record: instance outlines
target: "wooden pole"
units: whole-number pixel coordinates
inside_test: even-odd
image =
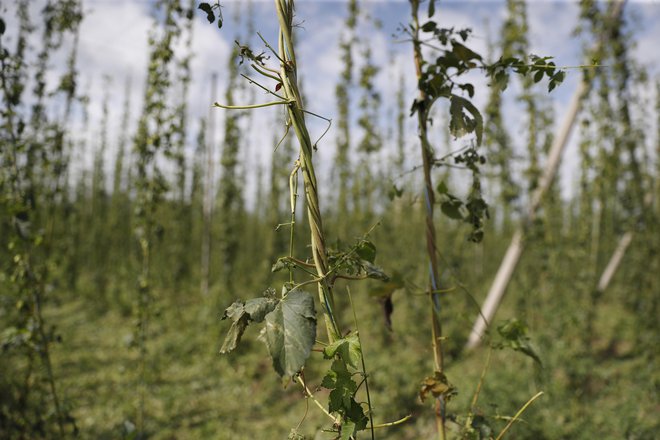
[[[469,350],[479,345],[484,333],[495,314],[518,264],[524,248],[525,233],[528,227],[534,219],[543,198],[552,184],[558,170],[562,155],[565,149],[582,104],[583,99],[588,93],[591,87],[591,82],[587,76],[583,77],[574,93],[559,132],[553,141],[546,166],[538,188],[533,194],[526,212],[512,239],[489,291],[483,307],[474,324],[465,348]],[[621,14],[625,0],[620,0],[612,4],[609,16],[615,21]],[[605,43],[607,36],[602,34],[598,44],[598,48],[602,47]]]

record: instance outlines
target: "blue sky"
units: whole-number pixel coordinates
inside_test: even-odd
[[[151,10],[154,1],[140,0],[84,0],[85,12],[80,41],[79,66],[82,88],[91,98],[90,113],[91,127],[98,127],[103,95],[110,90],[111,130],[117,129],[122,107],[124,84],[129,77],[132,82],[133,116],[139,113],[147,59],[147,34],[152,25]],[[346,1],[298,0],[297,15],[300,23],[299,42],[299,63],[310,110],[332,119],[336,117],[334,91],[341,65],[338,48],[338,41],[346,12]],[[198,118],[207,114],[211,102],[219,100],[224,93],[227,57],[236,36],[245,39],[246,25],[235,21],[236,15],[245,16],[247,0],[225,0],[223,10],[225,24],[222,30],[207,23],[201,11],[197,14],[194,33],[193,85],[189,98],[189,107],[192,111],[191,128],[195,133]],[[370,45],[377,65],[385,66],[375,80],[383,96],[383,116],[393,111],[396,82],[399,75],[404,75],[411,102],[414,97],[415,80],[412,68],[410,44],[397,42],[393,35],[399,25],[409,21],[409,6],[406,0],[392,1],[362,1],[363,10],[383,23],[380,31],[369,26],[362,42]],[[530,1],[528,5],[531,53],[554,56],[558,65],[575,65],[581,63],[581,41],[572,35],[578,16],[577,1]],[[439,1],[435,18],[442,27],[473,28],[472,47],[485,55],[488,41],[497,38],[502,20],[505,16],[504,1]],[[633,28],[637,45],[634,52],[636,58],[656,77],[660,71],[660,1],[629,1],[626,7],[626,15]],[[272,139],[270,132],[277,110],[261,110],[253,113],[250,123],[260,129],[251,131],[251,139],[246,143],[244,157],[266,162],[270,155]],[[252,1],[256,28],[268,39],[275,40],[276,25],[273,1]],[[571,71],[563,85],[551,95],[552,104],[559,118],[579,79],[579,72]],[[334,130],[322,141],[318,159],[327,173],[334,153]],[[574,153],[565,159],[562,185],[570,187],[574,179]],[[218,97],[209,96],[208,83],[212,70],[220,74]],[[520,113],[514,106],[507,106],[513,134],[520,130]],[[64,54],[55,55],[50,78],[54,82],[61,71]],[[11,16],[14,1],[0,0],[0,11]],[[89,164],[93,152],[80,150],[77,157],[79,162]],[[484,89],[474,99],[482,108],[488,92]],[[387,145],[379,160],[386,161],[393,145]],[[416,158],[414,139],[410,137],[409,152]],[[222,127],[223,111],[217,110],[217,127]],[[324,127],[320,122],[311,124],[314,131],[320,132]],[[8,34],[11,37],[13,22],[7,18]],[[104,85],[104,74],[111,78],[110,88]],[[485,80],[475,79],[476,86],[485,85]],[[113,156],[112,148],[107,153],[109,162]],[[410,119],[409,134],[415,133]],[[268,100],[257,92],[256,99]],[[95,134],[93,130],[88,135],[93,142]],[[507,92],[515,96],[515,86]]]

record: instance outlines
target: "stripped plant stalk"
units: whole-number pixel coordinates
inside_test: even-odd
[[[432,293],[438,290],[438,268],[436,248],[436,235],[434,223],[434,192],[431,173],[431,169],[434,161],[432,149],[428,137],[427,127],[428,115],[428,101],[425,91],[419,89],[418,129],[418,136],[420,143],[423,163],[424,181],[425,219],[425,227],[427,250],[429,261],[429,272],[430,280],[428,290],[428,296],[431,304],[432,343],[435,371],[443,373],[442,331],[439,316],[440,309],[439,300],[439,295]],[[420,27],[418,15],[419,0],[411,0],[413,27],[413,39],[414,61],[418,80],[422,75],[423,58],[420,38]],[[446,411],[444,398],[440,396],[436,401],[436,423],[439,439],[445,439],[445,415]]]
[[[216,104],[217,107],[232,109],[251,109],[284,104],[286,111],[286,131],[293,127],[300,145],[299,155],[289,176],[291,222],[277,226],[291,225],[289,255],[278,259],[273,268],[273,272],[285,268],[289,270],[289,282],[284,284],[281,298],[276,297],[274,289],[268,289],[263,296],[246,302],[239,300],[226,309],[223,319],[231,319],[234,323],[221,348],[220,353],[228,353],[236,347],[245,328],[244,324],[266,321],[260,337],[268,346],[276,372],[281,376],[288,376],[298,380],[305,392],[334,422],[333,431],[339,433],[342,438],[356,438],[358,432],[367,429],[369,419],[355,396],[364,383],[369,404],[369,415],[372,416],[371,399],[358,333],[343,338],[334,313],[333,285],[337,278],[354,279],[374,278],[384,281],[389,277],[374,264],[376,248],[364,238],[346,252],[328,251],[323,228],[315,170],[312,157],[318,141],[312,142],[305,120],[305,113],[324,119],[330,124],[330,120],[304,109],[297,78],[297,65],[292,37],[294,0],[276,0],[275,4],[280,28],[277,52],[262,38],[266,46],[280,63],[275,91],[281,94],[269,93],[281,99],[277,102],[241,106]],[[330,398],[327,410],[315,400],[304,381],[303,370],[307,359],[313,351],[322,351],[324,358],[332,360],[332,365],[323,379],[321,386],[343,395],[342,399]],[[309,227],[312,258],[305,261],[294,257],[294,243],[298,181],[299,171],[302,176]],[[316,313],[313,297],[301,288],[311,284],[317,285],[319,301],[322,307],[328,342],[323,350],[313,350],[316,338]],[[254,70],[274,71],[263,66],[263,54],[256,55],[246,46],[240,46],[242,55],[260,66]],[[296,268],[310,277],[301,282],[293,279]],[[250,78],[245,79],[265,90],[266,88]],[[356,382],[352,377],[356,373],[363,379]],[[372,438],[375,425],[371,422]],[[327,133],[329,125],[319,139]]]
[[[297,81],[297,68],[292,37],[293,17],[293,1],[281,0],[275,0],[276,9],[280,26],[278,50],[281,62],[280,73],[284,94],[288,101],[287,112],[300,144],[300,164],[303,176],[308,217],[311,235],[311,249],[318,276],[322,280],[318,286],[319,297],[324,309],[324,318],[329,341],[332,342],[341,336],[334,315],[334,300],[331,286],[325,277],[329,267],[318,197],[317,183],[314,166],[312,161],[313,145],[305,123],[302,100]]]

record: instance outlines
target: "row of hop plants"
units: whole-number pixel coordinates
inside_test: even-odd
[[[300,145],[291,180],[291,244],[289,255],[278,259],[272,270],[289,270],[289,280],[283,284],[281,292],[268,288],[261,297],[237,301],[225,310],[223,318],[232,321],[231,327],[220,352],[229,353],[235,349],[249,325],[264,322],[260,337],[267,346],[275,370],[279,375],[299,383],[305,392],[330,419],[338,438],[356,438],[360,431],[369,430],[373,439],[377,427],[392,426],[405,422],[408,417],[382,424],[374,423],[367,371],[359,332],[357,313],[348,287],[350,309],[339,308],[335,299],[336,282],[341,279],[354,280],[372,278],[387,282],[390,278],[375,264],[376,248],[368,238],[371,231],[345,250],[331,251],[326,247],[327,241],[319,201],[319,189],[312,157],[317,141],[312,141],[306,125],[306,111],[299,89],[293,31],[294,1],[275,0],[279,29],[277,51],[260,35],[264,44],[276,61],[275,66],[268,62],[264,52],[258,53],[246,46],[241,46],[241,54],[251,62],[251,66],[262,79],[249,81],[274,97],[273,101],[262,104],[235,105],[231,103],[214,105],[229,110],[241,110],[277,106],[285,107],[287,114],[286,129],[293,128]],[[449,102],[449,129],[453,136],[475,135],[471,145],[453,156],[454,161],[465,165],[472,175],[471,190],[466,201],[453,195],[443,183],[438,190],[443,198],[442,209],[447,216],[465,221],[472,226],[471,241],[480,242],[483,236],[483,220],[489,214],[481,191],[480,168],[484,158],[477,152],[483,137],[483,117],[470,100],[475,94],[474,85],[461,81],[463,75],[476,69],[483,70],[497,88],[505,89],[510,72],[533,78],[537,82],[547,76],[550,90],[562,82],[565,74],[547,57],[518,58],[511,56],[489,63],[465,45],[471,31],[440,28],[432,18],[435,12],[435,1],[428,2],[428,22],[421,24],[418,17],[419,1],[411,1],[412,23],[401,30],[413,44],[413,57],[418,77],[418,97],[413,101],[412,114],[417,116],[423,164],[427,246],[429,262],[429,285],[426,292],[429,299],[433,373],[422,380],[421,399],[433,397],[438,438],[446,438],[447,404],[456,392],[445,374],[443,340],[440,319],[440,283],[434,215],[435,195],[431,170],[437,165],[427,128],[432,105],[441,99]],[[311,257],[299,258],[294,255],[293,243],[296,225],[297,175],[300,171],[302,177],[310,235],[309,241]],[[327,406],[320,403],[311,390],[303,368],[314,350],[319,351],[332,363],[320,382],[322,387],[330,390]],[[342,134],[338,156],[340,182],[346,182],[345,159],[349,138],[348,93],[344,85],[338,89]],[[315,300],[305,287],[316,284],[327,339],[317,350]],[[441,54],[434,64],[424,59],[421,46],[429,44],[427,36],[432,37]],[[348,82],[351,78],[351,36],[342,46],[347,67],[342,77]],[[368,87],[372,70],[362,76],[367,93],[359,105],[363,111],[368,109],[370,99],[378,99]],[[199,8],[205,11],[210,22],[218,19],[219,4],[202,3]],[[352,311],[354,327],[347,331],[340,329],[341,314]],[[471,408],[461,429],[464,434],[476,433]],[[502,430],[497,438],[502,437],[528,405],[543,393],[539,393],[530,399]],[[505,334],[521,346],[526,342],[524,331],[511,331]],[[355,24],[357,5],[353,1],[349,5],[349,31]],[[366,135],[370,133],[370,118],[359,120]],[[358,393],[363,386],[367,405],[358,402]],[[370,69],[369,52],[366,52],[365,68]],[[293,428],[289,438],[302,438]],[[359,179],[354,177],[353,186],[359,186]],[[270,86],[261,81],[274,82]]]
[[[282,162],[279,180],[271,172],[272,189],[279,188],[281,192],[277,200],[284,196],[286,207],[275,206],[271,212],[281,212],[289,222],[282,222],[279,217],[267,220],[271,226],[279,225],[280,233],[272,235],[280,244],[275,244],[269,253],[270,259],[276,263],[274,268],[287,274],[281,290],[267,289],[262,297],[237,302],[227,309],[224,316],[232,321],[231,331],[222,348],[226,352],[231,351],[239,341],[247,325],[259,320],[266,323],[262,338],[267,344],[276,371],[286,378],[292,378],[328,418],[331,425],[329,429],[346,438],[354,436],[366,429],[374,436],[378,426],[394,426],[407,420],[407,416],[395,422],[373,421],[373,411],[369,396],[361,397],[369,386],[369,377],[362,353],[362,342],[358,328],[363,310],[353,310],[352,300],[347,303],[344,299],[351,292],[344,287],[343,281],[370,278],[380,281],[390,288],[380,297],[386,322],[392,319],[392,286],[401,287],[401,279],[394,274],[389,275],[376,264],[376,251],[373,238],[378,232],[378,227],[371,231],[369,203],[359,216],[342,216],[338,219],[322,217],[318,192],[321,181],[315,176],[312,158],[317,141],[312,141],[307,131],[305,119],[317,116],[307,113],[297,81],[297,67],[292,36],[283,31],[281,47],[276,50],[266,46],[272,56],[269,62],[252,51],[248,45],[237,45],[235,50],[254,66],[252,73],[266,74],[259,83],[279,100],[276,105],[284,107],[287,114],[284,131],[296,132],[300,144],[300,154],[293,153],[290,137],[285,137],[276,152]],[[474,435],[478,431],[491,429],[489,422],[478,414],[477,400],[479,392],[475,393],[471,406],[463,414],[447,405],[457,392],[446,373],[445,361],[453,362],[458,359],[454,351],[447,356],[446,342],[454,344],[441,330],[442,316],[453,316],[446,293],[450,285],[445,285],[438,262],[439,253],[435,228],[440,220],[433,214],[436,207],[449,219],[458,220],[471,230],[468,237],[473,241],[480,241],[484,234],[484,219],[488,212],[484,201],[482,182],[490,182],[482,177],[483,156],[478,143],[490,140],[488,124],[497,118],[491,117],[484,119],[470,100],[475,91],[471,84],[461,82],[461,75],[475,69],[483,70],[499,88],[493,87],[492,101],[496,100],[511,72],[520,73],[526,88],[535,80],[546,78],[550,84],[557,84],[563,77],[562,71],[551,64],[548,58],[527,58],[524,44],[511,53],[496,61],[487,62],[478,54],[469,49],[469,32],[465,30],[454,31],[440,28],[433,20],[434,10],[427,10],[430,20],[421,24],[415,14],[420,4],[412,2],[414,16],[411,25],[401,31],[411,39],[416,50],[414,59],[419,75],[417,97],[401,88],[399,92],[400,108],[408,107],[411,100],[419,129],[424,178],[422,202],[426,228],[424,236],[430,264],[426,294],[429,298],[428,307],[421,307],[430,311],[430,331],[434,358],[429,360],[428,374],[413,380],[421,385],[420,397],[433,402],[435,408],[433,412],[439,436],[445,436],[449,422],[449,433],[458,430],[464,435]],[[95,241],[93,261],[99,266],[106,264],[105,258],[114,258],[129,271],[138,269],[140,273],[138,281],[139,289],[135,308],[138,325],[135,339],[139,354],[139,368],[136,423],[138,432],[145,434],[145,418],[148,411],[144,404],[152,374],[148,367],[149,323],[154,320],[155,298],[154,281],[161,276],[157,268],[167,267],[171,271],[170,263],[174,261],[182,264],[189,260],[189,267],[194,267],[199,260],[190,260],[192,254],[176,235],[177,228],[181,228],[181,238],[186,236],[184,225],[190,217],[183,214],[189,207],[183,200],[184,187],[180,173],[173,185],[158,170],[156,156],[161,155],[176,162],[180,171],[185,169],[182,152],[185,129],[185,100],[176,109],[164,105],[173,89],[172,70],[180,69],[182,79],[176,83],[186,90],[186,58],[181,59],[179,66],[174,68],[172,46],[174,40],[181,37],[179,20],[183,18],[190,20],[190,14],[194,6],[191,1],[186,11],[176,2],[166,2],[161,5],[167,11],[163,34],[154,34],[152,41],[152,61],[150,65],[148,87],[145,95],[154,99],[147,100],[140,122],[141,130],[136,137],[134,163],[125,164],[132,169],[129,186],[139,189],[136,200],[129,197],[121,198],[121,191],[113,191],[110,203],[113,208],[123,206],[124,214],[135,208],[133,215],[110,215],[112,224],[125,221],[129,217],[139,240],[139,251],[136,260],[127,263],[125,257],[132,249],[117,249],[115,255],[102,252],[105,246]],[[51,231],[50,236],[45,235],[43,239],[35,239],[33,249],[45,249],[43,242],[62,250],[62,255],[68,255],[65,259],[49,266],[57,269],[46,274],[53,282],[64,272],[68,271],[68,276],[76,279],[74,267],[62,267],[75,261],[70,255],[72,242],[82,246],[81,234],[77,238],[72,234],[58,233],[63,223],[80,221],[72,216],[81,214],[66,207],[67,192],[55,193],[66,187],[63,166],[68,164],[66,151],[57,146],[64,139],[55,137],[56,143],[44,145],[48,153],[60,158],[52,169],[64,174],[53,177],[47,177],[48,167],[41,171],[22,169],[18,171],[32,173],[26,180],[37,183],[31,192],[47,200],[39,204],[38,215],[52,222],[46,229]],[[221,211],[223,229],[218,235],[226,238],[231,236],[233,240],[223,241],[221,247],[222,262],[220,267],[223,274],[220,278],[226,285],[222,291],[233,294],[232,274],[235,270],[239,244],[246,240],[237,240],[239,227],[229,221],[237,218],[245,208],[240,205],[240,186],[230,178],[235,172],[238,160],[239,143],[231,141],[240,138],[235,118],[229,116],[225,121],[225,132],[232,135],[226,137],[221,166],[223,179],[219,200]],[[434,104],[445,101],[450,111],[447,117],[451,134],[456,137],[472,135],[472,140],[467,142],[467,148],[452,156],[439,159],[427,136],[429,115]],[[64,405],[59,404],[55,377],[46,367],[46,387],[42,390],[29,390],[32,396],[46,396],[44,404],[55,407],[55,428],[63,435],[67,430],[74,431],[75,427]],[[500,328],[505,340],[498,346],[509,346],[537,357],[525,334],[525,327],[522,323],[514,321]],[[456,192],[466,194],[448,181],[434,182],[438,174],[435,168],[443,170],[452,165],[451,161],[464,167],[472,178],[465,197],[459,197]],[[375,69],[366,56],[360,77],[365,91],[358,108],[366,114],[378,99],[370,84]],[[329,366],[315,382],[315,377],[305,377],[303,365],[307,365],[307,357],[317,351],[322,353]],[[102,136],[94,171],[92,200],[103,203],[102,153],[105,148]],[[55,332],[39,336],[39,332],[31,337],[43,338],[41,345],[35,345],[34,352],[27,351],[31,363],[39,360],[47,367],[48,344],[55,338]],[[552,213],[561,210],[556,196],[548,199],[547,212],[544,221],[549,223],[538,230],[545,235],[541,238],[548,245],[556,242],[552,235]],[[534,121],[534,99],[528,96],[525,100],[529,107],[530,158],[537,157],[540,145],[534,145],[531,133],[538,129],[545,130],[543,121]],[[35,106],[32,125],[42,127],[38,130],[44,134],[48,112],[42,106],[46,101],[45,87],[41,86],[35,89],[36,96],[42,96],[43,104]],[[425,37],[437,39],[436,44],[441,46],[443,56],[435,62],[425,60],[419,47],[429,43]],[[362,235],[356,242],[333,247],[327,233],[327,223],[334,225],[343,239],[353,235]],[[278,2],[278,23],[293,32],[291,25],[293,3]],[[32,432],[46,432],[50,429],[36,415],[32,420],[28,410],[24,408],[22,430],[30,423]],[[203,174],[202,165],[197,162],[193,168],[194,194],[189,197],[191,205],[202,189],[199,183]],[[316,311],[320,308],[323,314],[327,340],[322,342],[316,340]],[[540,159],[530,160],[529,177],[531,191],[538,184]],[[304,225],[298,213],[299,183],[300,176],[305,196],[305,209],[308,220]],[[73,106],[76,95],[71,86],[75,84],[75,73],[62,80],[63,87]],[[321,386],[331,391],[327,405],[316,397],[314,383],[320,381]],[[10,327],[5,334],[10,345],[21,341],[21,327]],[[169,209],[165,196],[170,186],[175,186],[180,197]],[[525,299],[520,301],[520,313],[532,318],[535,305]],[[301,345],[289,344],[291,333],[282,330],[282,323],[292,323],[293,335],[300,335]],[[96,273],[94,282],[99,291],[105,290],[108,273]],[[361,180],[370,176],[357,176],[347,165],[342,178],[360,181],[353,183],[367,184]],[[118,159],[115,163],[115,190],[121,187],[122,162]],[[102,236],[103,228],[93,215],[87,219],[89,228]],[[26,224],[23,212],[18,210],[14,231],[24,231]],[[603,295],[601,291],[595,290],[584,297],[590,299],[591,311]],[[223,105],[234,106],[232,92],[234,87],[230,84]],[[606,193],[601,193],[603,204],[598,206],[600,216],[606,220]],[[195,276],[193,272],[186,275],[185,263],[176,272],[179,280]],[[17,101],[10,101],[5,120],[12,127],[14,114],[11,105]],[[615,166],[618,157],[613,150],[608,157],[603,157],[603,162]],[[219,8],[207,3],[204,11],[215,19]],[[376,123],[363,115],[360,119],[366,135],[369,127]],[[511,175],[504,168],[508,162],[504,159],[499,162],[502,169],[497,175],[505,179]],[[360,186],[346,184],[345,190],[338,191],[337,202],[341,206],[341,197],[346,196],[350,188]],[[587,349],[591,350],[592,330],[582,333]],[[594,262],[593,272],[584,278],[592,279],[605,262]],[[646,300],[641,292],[631,303],[631,307],[637,307]],[[515,2],[510,2],[511,17],[521,17]],[[627,198],[621,201],[625,209],[640,209]],[[341,82],[337,92],[339,110],[344,104],[341,97],[347,92],[341,92]],[[162,220],[169,217],[171,208],[178,218],[171,224]],[[647,326],[652,327],[652,308],[643,308],[648,312]],[[344,129],[350,130],[350,114],[340,116],[346,120]],[[357,2],[349,2],[351,14],[357,14]],[[619,51],[617,56],[623,61],[618,65],[625,66],[625,51]],[[517,32],[524,33],[524,20],[522,24],[507,24],[512,27],[518,26]],[[363,165],[369,163],[367,147],[362,154]],[[317,284],[317,302],[308,291]],[[276,249],[288,249],[285,256],[278,259]],[[647,218],[634,225],[652,225],[652,220]],[[608,255],[608,251],[596,249],[592,255]],[[70,66],[75,66],[75,51],[71,51]],[[585,142],[585,163],[589,163],[590,157],[586,149],[589,144]],[[200,136],[200,150],[207,147],[207,142]],[[83,188],[76,203],[87,198]],[[346,67],[350,66],[348,53],[355,52],[349,48],[346,52]],[[499,430],[504,434],[512,425],[513,421]],[[2,200],[11,200],[22,193],[17,192]],[[281,169],[292,162],[293,170],[285,171]],[[89,270],[89,266],[79,265],[78,272]],[[8,414],[7,420],[21,420],[13,414]],[[640,281],[650,283],[648,276],[639,276]],[[94,205],[93,214],[106,207]],[[533,287],[546,290],[551,287],[547,284]],[[511,187],[515,182],[504,182],[501,187]],[[395,199],[401,189],[395,186],[393,191]],[[61,183],[59,187],[45,184],[52,181]],[[379,256],[382,263],[383,246],[379,245]],[[457,74],[447,79],[447,69]],[[311,236],[309,240],[299,240],[302,234]],[[401,122],[406,116],[401,111],[397,116]],[[29,10],[26,3],[22,10],[25,17]],[[399,134],[403,138],[403,123],[400,122]],[[557,258],[556,254],[548,253],[544,258]],[[585,377],[575,383],[588,382],[591,378]],[[20,405],[10,405],[9,410],[20,409]],[[27,309],[33,314],[39,312],[40,308]],[[166,240],[162,239],[162,230],[168,231]],[[163,259],[163,255],[170,252],[176,255]],[[604,238],[593,237],[591,242],[596,243]],[[10,240],[8,247],[13,250],[16,245]],[[603,178],[603,183],[611,183],[613,176],[609,179]],[[357,201],[361,195],[353,193],[352,198]],[[176,243],[178,247],[167,247],[166,243]],[[352,22],[350,15],[346,25],[349,29]],[[213,241],[210,235],[199,240]],[[641,226],[639,232],[646,233],[646,226]],[[633,182],[645,182],[647,178],[643,177]],[[40,58],[39,67],[48,63]],[[40,214],[46,210],[51,210],[49,215]],[[398,215],[404,217],[410,214],[403,212]],[[352,220],[361,227],[351,226]],[[594,321],[593,315],[584,322]],[[627,70],[621,69],[623,79]],[[629,194],[637,194],[632,187]],[[128,109],[123,115],[128,120]],[[27,261],[19,256],[18,262]],[[291,435],[295,437],[298,433],[294,430]],[[531,234],[529,240],[538,238]],[[340,300],[334,299],[336,291]],[[497,110],[489,110],[494,116]],[[588,202],[589,196],[585,193],[584,197]],[[591,209],[585,201],[585,209]],[[21,142],[11,144],[19,147]],[[7,174],[9,182],[13,175]],[[589,230],[587,225],[583,225],[584,230]],[[267,279],[268,275],[256,278]],[[8,278],[14,282],[19,278]],[[39,147],[33,146],[32,153]],[[73,252],[79,252],[75,245]],[[549,262],[548,267],[557,264]],[[407,153],[402,150],[400,157]],[[127,142],[119,142],[123,147]],[[64,283],[64,278],[56,282]],[[34,287],[38,284],[33,278]],[[337,162],[342,163],[338,155]],[[19,299],[23,294],[17,293]]]

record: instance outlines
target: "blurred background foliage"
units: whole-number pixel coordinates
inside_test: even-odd
[[[235,299],[252,297],[287,278],[270,270],[277,257],[288,253],[290,219],[288,178],[297,155],[289,137],[278,146],[266,170],[241,153],[254,127],[251,113],[238,112],[214,128],[213,116],[203,119],[198,133],[191,133],[187,105],[193,15],[198,14],[196,1],[160,0],[149,43],[150,59],[141,115],[130,114],[130,82],[125,87],[126,105],[116,110],[104,103],[101,127],[85,127],[93,136],[73,136],[71,117],[92,105],[81,90],[76,48],[83,8],[78,0],[49,1],[43,10],[19,0],[13,17],[1,10],[0,32],[15,27],[11,46],[1,35],[0,314],[0,437],[10,439],[92,438],[219,439],[285,438],[293,426],[310,438],[332,438],[320,430],[328,423],[295,385],[282,387],[255,332],[247,331],[242,345],[230,356],[217,355],[227,325],[218,318]],[[491,438],[534,393],[545,391],[513,428],[509,438],[532,439],[655,438],[660,430],[658,327],[660,288],[660,98],[651,103],[640,91],[655,89],[659,98],[660,83],[629,57],[635,31],[622,20],[607,25],[604,4],[582,1],[579,31],[586,42],[595,41],[603,28],[611,29],[610,42],[599,54],[584,53],[606,67],[569,72],[592,81],[575,132],[579,146],[579,184],[567,199],[553,185],[525,238],[525,251],[483,347],[469,352],[463,348],[482,301],[546,163],[556,119],[544,88],[524,79],[514,90],[527,129],[521,134],[503,111],[500,91],[485,90],[482,182],[490,207],[481,243],[469,242],[471,226],[441,215],[436,218],[439,263],[446,292],[441,295],[447,374],[459,393],[450,403],[449,426],[465,415],[493,347],[469,438]],[[412,413],[411,421],[378,433],[387,438],[413,439],[433,437],[433,413],[419,398],[420,383],[432,368],[425,285],[427,280],[420,170],[414,169],[419,148],[405,122],[415,93],[396,78],[397,108],[383,114],[374,76],[388,67],[375,65],[369,42],[355,30],[378,26],[351,0],[340,45],[342,72],[336,87],[336,152],[330,177],[322,182],[324,221],[333,250],[345,248],[377,224],[369,238],[377,247],[377,263],[391,276],[387,283],[372,280],[352,286],[377,422],[387,422]],[[491,45],[491,58],[527,56],[529,33],[524,2],[507,1],[507,19]],[[211,86],[231,104],[237,91],[246,92],[237,50],[226,63],[229,81]],[[434,170],[440,193],[465,184],[451,159]],[[449,154],[452,141],[441,113],[432,128],[438,138],[437,157]],[[53,89],[46,80],[55,53],[65,57],[67,68]],[[619,249],[620,265],[605,288],[598,281]],[[79,150],[95,157],[91,169],[75,169]],[[342,280],[336,287],[338,308],[349,308]],[[26,43],[28,33],[43,32],[38,48]],[[109,133],[109,118],[119,118],[124,131]],[[300,241],[295,255],[310,258],[310,250]],[[138,131],[129,133],[127,121],[139,118]],[[281,127],[273,130],[271,150],[279,142]],[[526,330],[523,347],[510,335]],[[257,183],[254,195],[247,196],[247,180]],[[320,377],[311,361],[306,378]],[[240,18],[253,30],[248,8]],[[110,164],[104,162],[108,150],[117,154]],[[305,234],[302,214],[297,234]],[[385,140],[395,147],[381,152]],[[35,62],[24,61],[32,50]]]

